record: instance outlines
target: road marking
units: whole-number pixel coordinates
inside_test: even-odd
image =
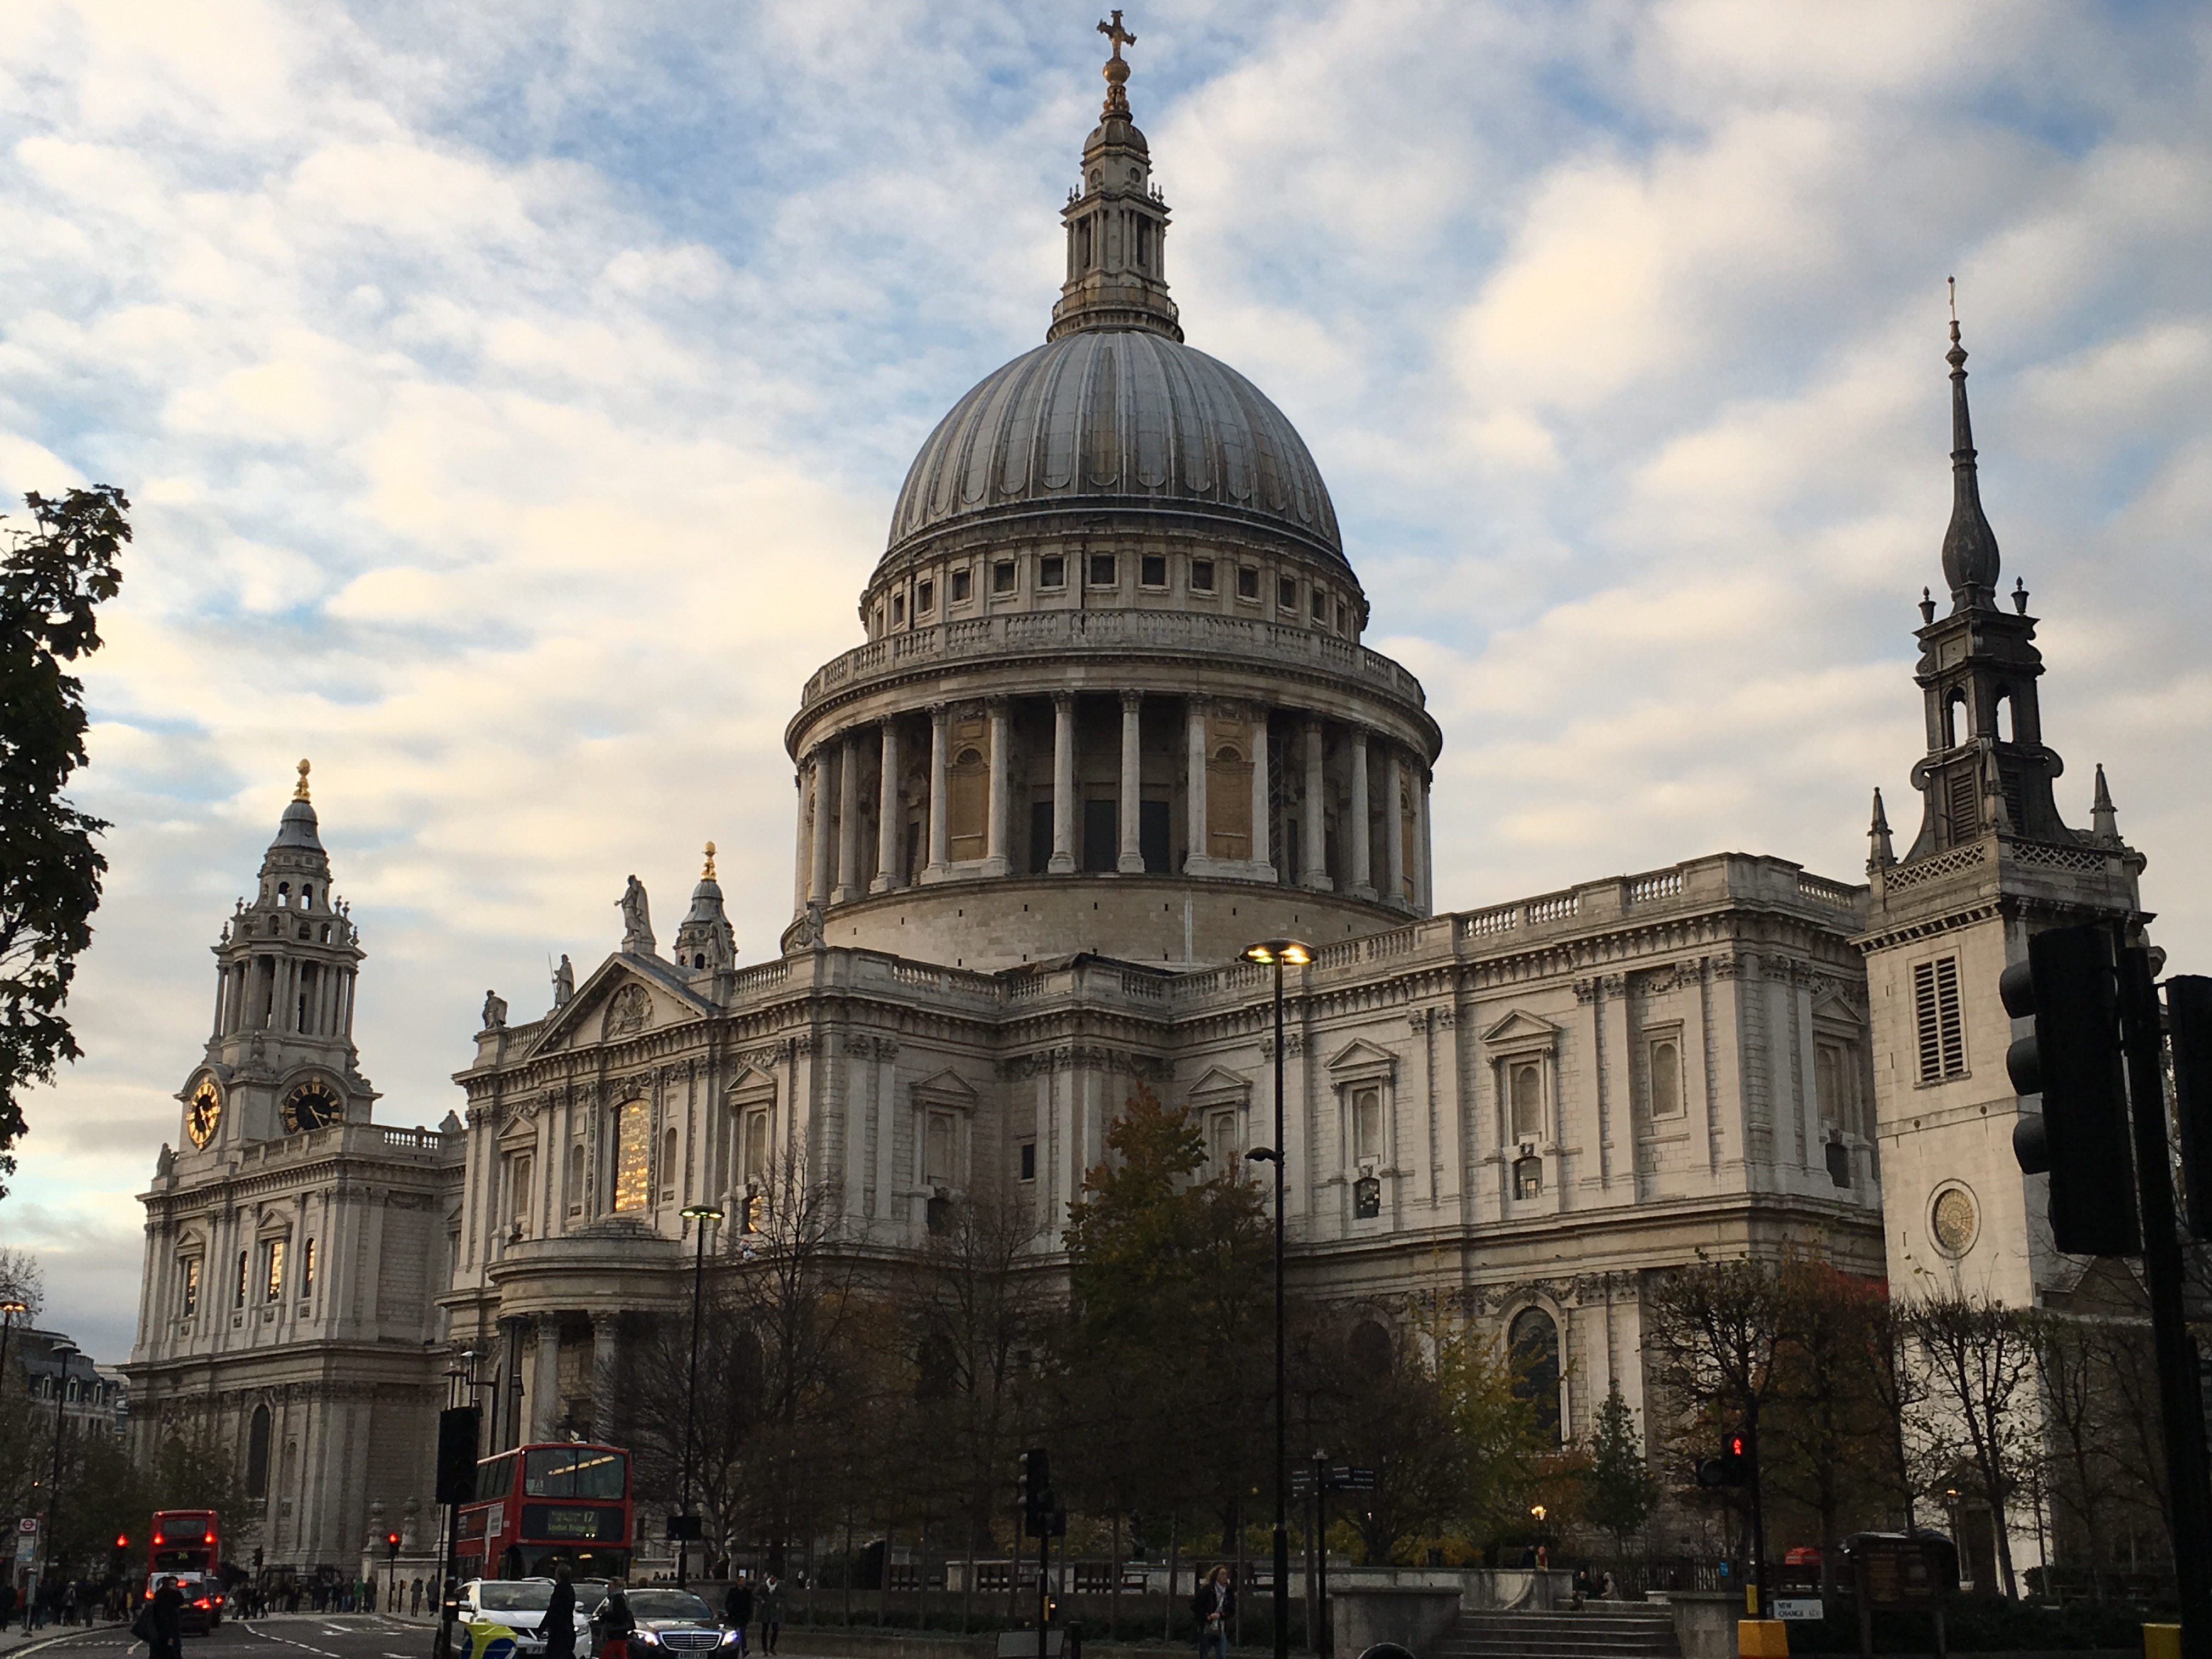
[[[338,1656],[331,1653],[327,1650],[280,1637],[272,1636],[262,1630],[246,1626],[250,1633],[261,1639],[292,1646],[319,1656],[320,1659],[340,1659]]]

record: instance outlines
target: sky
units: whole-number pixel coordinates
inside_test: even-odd
[[[619,942],[616,901],[634,871],[672,928],[712,838],[744,962],[772,956],[790,903],[793,793],[781,734],[807,673],[860,638],[854,607],[909,459],[959,393],[1042,337],[1061,269],[1058,215],[1102,92],[1097,9],[1048,0],[471,4],[14,0],[0,37],[0,499],[109,482],[130,494],[137,535],[86,682],[95,724],[76,802],[109,820],[107,890],[71,1004],[86,1057],[36,1094],[0,1237],[43,1261],[50,1323],[116,1362],[133,1339],[144,1188],[212,1015],[211,944],[256,869],[305,755],[337,882],[367,941],[356,1034],[386,1122],[434,1124],[451,1108],[487,986],[534,1018],[561,951],[586,970]],[[2066,759],[2060,806],[2081,827],[2101,760],[2174,969],[2212,970],[2212,868],[2187,851],[2212,805],[2206,532],[2212,510],[2212,11],[2154,3],[1774,5],[1765,0],[1185,0],[1130,9],[1133,103],[1174,216],[1166,266],[1190,342],[1248,374],[1297,423],[1324,472],[1374,613],[1367,641],[1417,671],[1445,735],[1434,806],[1438,905],[1465,908],[1724,849],[1775,854],[1857,880],[1874,787],[1905,837],[1919,820],[1907,772],[1923,747],[1911,634],[1949,511],[1946,277],[1957,276],[1988,516],[2042,623],[2044,733]]]

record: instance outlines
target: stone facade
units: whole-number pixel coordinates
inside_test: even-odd
[[[362,949],[344,904],[335,898],[302,765],[300,793],[286,810],[251,902],[241,900],[216,946],[218,989],[211,1035],[183,1089],[179,1150],[164,1146],[145,1204],[147,1239],[139,1331],[130,1364],[133,1447],[144,1457],[170,1437],[233,1447],[258,1514],[227,1517],[227,1536],[243,1560],[257,1547],[269,1565],[345,1565],[358,1562],[374,1502],[429,1501],[434,1414],[443,1401],[444,1322],[432,1298],[451,1275],[447,1215],[461,1177],[459,1121],[440,1132],[371,1122],[374,1092],[360,1073],[351,1033],[354,988]]]

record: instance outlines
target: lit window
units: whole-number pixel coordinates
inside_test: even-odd
[[[964,568],[952,572],[950,578],[950,600],[953,603],[962,603],[969,599],[971,592],[971,573]]]
[[[249,1274],[250,1258],[248,1251],[240,1251],[236,1259],[236,1279],[234,1286],[234,1309],[242,1309],[246,1306]]]
[[[645,1207],[649,1195],[650,1132],[648,1103],[640,1099],[623,1104],[617,1113],[616,1135],[616,1166],[612,1206],[617,1212]]]
[[[1066,579],[1065,559],[1060,556],[1046,556],[1039,561],[1039,585],[1041,588],[1059,589],[1065,586]]]
[[[1149,587],[1164,587],[1168,582],[1166,557],[1160,555],[1145,555],[1140,561],[1140,585]]]
[[[1917,1029],[1919,1081],[1925,1084],[1966,1075],[1957,957],[1946,957],[1917,964],[1914,969],[1914,997]]]
[[[280,1238],[268,1241],[264,1246],[264,1302],[272,1304],[278,1302],[283,1295],[286,1242]]]
[[[1542,1167],[1540,1159],[1533,1156],[1517,1159],[1513,1167],[1514,1193],[1516,1199],[1527,1200],[1540,1196],[1542,1188]]]
[[[1117,563],[1115,556],[1111,554],[1094,554],[1089,557],[1087,582],[1093,586],[1113,586],[1117,581]]]
[[[301,1296],[306,1297],[314,1291],[317,1261],[317,1241],[312,1237],[305,1240],[301,1261]]]
[[[1190,566],[1190,587],[1194,592],[1212,593],[1214,590],[1215,576],[1213,561],[1207,559],[1194,559]]]
[[[199,1293],[202,1264],[199,1256],[186,1257],[180,1262],[182,1311],[185,1317],[196,1314]]]
[[[1016,568],[1012,561],[999,561],[993,566],[993,592],[1000,593],[1007,593],[1015,591]]]

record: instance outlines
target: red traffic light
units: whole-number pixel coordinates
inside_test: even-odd
[[[1729,1450],[1730,1456],[1740,1457],[1745,1455],[1746,1449],[1744,1437],[1741,1434],[1729,1437]]]
[[[115,1548],[121,1549],[127,1547],[129,1540],[126,1534],[118,1534],[115,1540]]]
[[[386,1540],[388,1545],[396,1545],[399,1540],[399,1535],[394,1531],[393,1533],[387,1533]]]

